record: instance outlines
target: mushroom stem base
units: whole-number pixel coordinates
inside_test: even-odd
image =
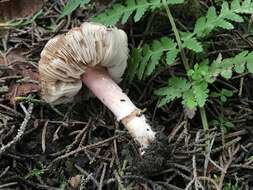
[[[118,121],[122,121],[122,122],[128,130],[129,132],[136,141],[139,142],[142,148],[146,148],[155,138],[155,132],[151,128],[143,114],[140,114],[139,110],[122,90],[111,78],[105,68],[94,68],[88,67],[90,68],[86,68],[85,73],[81,77],[83,82],[105,106],[109,108],[113,113],[116,117]]]

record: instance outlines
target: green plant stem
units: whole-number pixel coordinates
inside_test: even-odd
[[[209,129],[208,123],[206,115],[206,112],[204,107],[199,107],[201,118],[203,127],[205,131],[208,131]]]
[[[190,67],[187,60],[184,49],[183,50],[182,44],[178,30],[174,21],[174,19],[166,2],[166,0],[164,0],[162,1],[166,11],[168,17],[173,31],[175,35],[176,40],[178,45],[178,47],[181,53],[182,61],[186,71],[187,71],[191,68]]]
[[[206,114],[205,108],[203,107],[199,107],[199,109],[201,117],[202,125],[204,129],[205,135],[205,137],[206,141],[205,139],[206,148],[205,146],[206,150],[207,151],[208,151],[208,147],[210,143],[209,134],[209,128],[207,119]]]
[[[183,64],[186,71],[186,72],[190,70],[190,67],[187,60],[185,52],[182,46],[182,44],[178,30],[174,21],[174,19],[166,2],[166,0],[164,0],[162,1],[166,11],[168,17],[173,31],[175,35],[175,36],[179,49],[180,50]],[[200,111],[202,123],[203,127],[205,131],[208,131],[209,128],[207,118],[206,116],[206,112],[204,107],[200,107],[199,109]]]

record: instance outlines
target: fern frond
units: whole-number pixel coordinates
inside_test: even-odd
[[[166,58],[167,64],[169,64],[173,63],[176,57],[179,50],[176,49],[176,43],[171,39],[167,37],[164,37],[159,40],[154,40],[151,44],[151,45],[144,47],[143,56],[143,61],[141,61],[140,66],[141,67],[145,67],[145,69],[142,69],[143,72],[139,72],[138,77],[140,79],[142,79],[144,75],[144,77],[149,76],[154,70],[156,66],[157,65],[158,65],[161,58],[164,52],[165,53],[166,51],[167,55]],[[173,55],[171,54],[174,53]]]
[[[174,62],[179,51],[177,48],[177,44],[171,39],[167,37],[163,37],[159,40],[155,40],[149,44],[145,44],[142,49],[138,49],[134,48],[131,52],[131,57],[129,61],[128,77],[130,81],[133,79],[134,75],[137,75],[138,79],[140,80],[152,74],[156,67],[159,63],[162,58],[162,56],[166,54],[166,62],[167,64],[171,64]]]
[[[183,98],[182,104],[187,108],[190,109],[194,109],[196,106],[203,107],[208,98],[208,94],[209,92],[208,87],[208,83],[205,81],[195,81],[191,82],[186,79],[179,77],[173,77],[171,78],[170,78],[166,87],[163,87],[155,91],[155,95],[156,95],[162,98],[161,99],[158,105],[160,107],[178,98]]]
[[[177,98],[181,98],[185,92],[187,92],[191,87],[191,86],[190,82],[183,78],[177,77],[173,77],[168,80],[168,85],[165,87],[163,87],[155,91],[154,94],[163,98],[160,101],[158,106],[160,107]]]
[[[192,33],[181,32],[181,39],[183,42],[182,46],[183,48],[187,48],[196,52],[197,53],[202,52],[203,50],[202,45],[197,39],[197,38],[192,35]]]
[[[63,17],[69,15],[76,9],[80,6],[84,6],[84,5],[89,3],[91,1],[89,0],[69,0],[66,5],[65,5],[63,10],[60,16],[61,19]]]
[[[208,88],[208,83],[205,81],[196,81],[192,83],[192,91],[193,89],[194,98],[196,102],[199,107],[203,107],[208,98],[209,89]],[[188,107],[191,109],[193,108]]]
[[[203,62],[199,64],[195,64],[193,69],[190,69],[187,73],[188,76],[194,81],[205,81],[209,83],[214,83],[216,79],[219,75],[226,79],[230,79],[232,76],[234,71],[235,72],[239,74],[246,72],[253,73],[253,52],[249,53],[248,51],[242,51],[242,52],[233,57],[224,59],[223,60],[220,54],[216,60],[214,60],[210,65],[208,60],[204,60]]]
[[[197,104],[194,93],[192,89],[191,89],[187,90],[187,91],[183,93],[182,97],[183,99],[182,104],[183,104],[185,108],[187,108],[191,110],[197,107],[198,104]]]
[[[253,74],[253,52],[252,52],[248,54],[247,59],[247,68],[249,72]]]
[[[134,14],[133,19],[134,17],[134,22],[138,22],[142,17],[145,13],[147,11],[162,7],[163,5],[161,1],[163,0],[127,0],[125,5],[119,4],[114,4],[111,8],[106,10],[102,13],[96,16],[91,19],[92,21],[101,23],[107,25],[115,25],[119,20],[122,24],[126,23],[129,17]],[[169,4],[177,4],[182,3],[185,1],[183,0],[167,0],[168,5]]]
[[[214,6],[211,6],[208,10],[206,15],[201,17],[197,20],[195,24],[194,31],[191,33],[185,33],[181,32],[181,38],[183,42],[182,46],[185,48],[195,51],[196,53],[203,52],[202,44],[198,41],[199,38],[207,36],[208,34],[217,28],[221,28],[225,29],[230,30],[234,28],[234,26],[232,22],[239,22],[239,23],[244,21],[243,17],[239,15],[242,14],[253,14],[253,0],[245,0],[241,2],[240,0],[234,0],[229,4],[226,0],[222,3],[220,12],[218,12]]]
[[[211,64],[210,69],[210,75],[215,78],[216,77],[220,75],[226,79],[230,79],[232,76],[233,71],[240,74],[246,71],[247,68],[248,72],[253,73],[253,52],[249,53],[248,51],[244,51],[232,58],[227,58],[222,60],[220,56]]]
[[[132,81],[134,78],[137,72],[138,66],[139,68],[139,63],[142,58],[141,56],[142,56],[141,50],[143,49],[141,49],[133,48],[130,53],[130,57],[128,61],[129,62],[128,64],[127,75],[127,79],[130,81]]]
[[[245,20],[238,14],[252,14],[253,12],[253,1],[251,0],[245,0],[240,3],[242,1],[238,0],[233,0],[230,5],[226,0],[222,4],[220,13],[218,15],[216,10],[213,6],[209,8],[206,16],[200,17],[197,21],[195,25],[194,32],[198,37],[202,37],[205,36],[213,30],[218,27],[225,29],[233,29],[234,27],[231,21],[238,22],[242,22]]]
[[[213,83],[218,76],[221,76],[227,79],[231,78],[234,70],[237,73],[242,73],[247,71],[253,74],[253,52],[249,53],[248,51],[243,51],[234,57],[228,58],[222,60],[221,55],[214,61],[209,65],[209,61],[205,60],[199,64],[195,64],[193,69],[190,69],[187,74],[192,80],[190,81],[183,78],[175,77],[170,78],[167,86],[161,88],[155,91],[155,95],[162,97],[158,106],[162,106],[172,101],[177,98],[183,98],[182,104],[187,108],[192,109],[196,107],[196,106],[203,107],[208,99],[209,93],[208,84]]]

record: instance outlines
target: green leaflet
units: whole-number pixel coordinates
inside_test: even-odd
[[[193,32],[188,34],[187,38],[183,37],[182,36],[183,46],[185,48],[187,48],[196,52],[203,52],[203,49],[201,43],[196,39],[202,38],[206,36],[211,32],[217,28],[219,27],[228,30],[230,30],[234,28],[234,24],[230,22],[242,22],[244,21],[243,17],[240,16],[240,14],[253,14],[253,1],[251,0],[244,0],[241,4],[239,0],[233,0],[230,4],[226,1],[223,1],[221,8],[221,10],[218,15],[215,6],[210,7],[206,15],[201,17],[196,21],[195,26]],[[225,72],[224,76],[229,77],[229,71]]]
[[[206,101],[208,97],[209,90],[208,89],[208,83],[205,81],[195,81],[197,82],[193,82],[192,87],[194,95],[194,97],[198,106],[201,107],[203,107],[204,106]]]
[[[227,1],[222,2],[222,7],[220,12],[218,16],[216,9],[213,6],[208,9],[207,15],[202,17],[197,20],[194,29],[194,35],[196,35],[199,37],[203,37],[210,33],[213,30],[218,27],[225,29],[233,29],[234,27],[231,21],[236,22],[244,22],[243,18],[238,14],[252,14],[253,12],[253,1],[251,0],[244,0],[241,4],[239,0],[233,0],[230,5],[229,5]]]
[[[208,84],[213,83],[218,76],[221,76],[227,79],[231,78],[233,74],[233,71],[240,74],[241,73],[248,69],[248,72],[253,73],[253,52],[244,51],[231,58],[222,59],[220,56],[214,61],[210,64],[208,60],[205,60],[199,64],[195,64],[193,68],[188,71],[187,74],[192,80],[191,81],[184,78],[176,77],[170,78],[167,85],[155,91],[155,95],[161,97],[159,104],[160,107],[178,98],[182,98],[183,99],[182,103],[186,108],[193,109],[198,106],[202,108],[205,104],[209,96]],[[212,97],[220,97],[221,101],[225,102],[228,96],[229,98],[234,94],[230,91],[224,89],[219,93],[212,93]]]
[[[64,17],[65,16],[69,15],[76,9],[81,5],[82,6],[89,3],[91,1],[89,0],[69,0],[65,6],[61,14],[60,18]]]
[[[162,98],[161,99],[158,106],[160,107],[172,101],[177,98],[183,98],[182,102],[184,106],[190,109],[192,109],[196,107],[197,106],[203,107],[208,97],[209,90],[208,89],[208,83],[205,81],[200,81],[202,82],[197,81],[191,82],[186,79],[179,77],[174,77],[170,78],[166,87],[163,87],[155,91],[155,95],[159,96]]]
[[[181,35],[182,35],[181,39],[183,42],[182,46],[183,48],[187,48],[196,52],[197,53],[202,52],[203,50],[202,45],[197,39],[197,38],[192,36],[191,33],[182,33],[181,31]]]
[[[252,52],[248,54],[247,58],[246,62],[247,60],[247,68],[250,73],[253,73],[253,52]]]
[[[166,56],[166,63],[169,65],[173,64],[179,52],[179,50],[175,48],[172,48],[174,49],[169,49],[171,50],[167,51]]]
[[[138,51],[135,47],[131,52],[131,58],[129,59],[128,76],[129,81],[132,81],[135,75],[137,76],[139,80],[141,80],[148,76],[152,74],[156,67],[160,62],[163,56],[166,52],[166,59],[165,59],[167,64],[172,64],[175,60],[179,51],[176,46],[177,46],[175,42],[171,39],[167,37],[163,37],[159,40],[155,40],[149,44],[145,44],[142,49],[138,49]]]
[[[183,98],[182,104],[187,108],[190,109],[194,109],[198,105],[195,99],[194,93],[192,89],[190,89],[184,93],[183,94],[182,98]]]
[[[209,70],[211,76],[212,74],[212,77],[216,77],[219,75],[227,79],[229,79],[232,77],[233,71],[234,71],[239,74],[243,73],[247,68],[248,70],[248,72],[253,73],[253,52],[249,53],[248,51],[243,51],[232,58],[228,58],[221,60],[222,59],[217,59],[211,64]]]
[[[226,99],[233,96],[233,91],[229,90],[223,88],[220,92],[212,92],[210,95],[211,97],[220,98],[220,101],[224,103],[225,102],[228,100]]]
[[[162,7],[163,6],[162,1],[163,0],[127,0],[125,4],[126,5],[119,4],[115,4],[109,9],[108,9],[102,13],[92,18],[91,20],[95,22],[99,22],[106,25],[114,25],[118,22],[121,22],[122,24],[126,23],[130,16],[133,15],[134,22],[138,22],[147,11]],[[167,0],[168,5],[169,4],[177,4],[182,3],[185,1],[183,0]]]
[[[181,32],[181,39],[183,42],[182,46],[185,48],[189,49],[197,53],[202,52],[203,52],[203,48],[201,42],[197,40],[206,36],[211,32],[217,28],[219,27],[225,29],[230,30],[234,28],[233,24],[230,22],[242,22],[245,20],[238,14],[253,14],[253,1],[251,0],[246,0],[241,3],[237,0],[233,0],[230,5],[227,1],[223,1],[221,10],[218,15],[216,10],[217,9],[213,6],[209,8],[206,15],[201,17],[196,21],[194,29],[192,33],[189,33]],[[229,77],[227,72],[224,76],[227,75],[227,77]]]
[[[158,106],[160,107],[177,98],[178,98],[182,97],[185,92],[190,89],[191,85],[186,79],[178,77],[173,77],[169,79],[168,84],[167,86],[159,89],[155,91],[155,95],[162,97],[162,98],[160,101]]]
[[[141,50],[136,48],[133,48],[130,55],[128,67],[127,77],[129,81],[132,81],[134,78],[136,74],[139,64],[139,63],[141,59]]]

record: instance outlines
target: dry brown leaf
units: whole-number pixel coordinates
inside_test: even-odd
[[[31,83],[24,83],[22,84],[13,84],[9,87],[9,91],[8,92],[7,97],[10,101],[10,103],[14,105],[16,102],[15,98],[21,96],[25,96],[31,93],[34,93],[39,91],[40,90],[39,85]]]
[[[0,21],[6,20],[10,20],[19,18],[23,18],[31,15],[38,11],[38,10],[42,8],[44,1],[42,0],[0,0]]]
[[[38,81],[38,73],[36,69],[30,64],[29,64],[27,59],[24,55],[26,52],[26,50],[21,48],[15,48],[8,52],[7,55],[1,56],[0,57],[0,65],[3,64],[7,65],[8,67],[7,73],[9,76],[20,75],[24,78],[28,78],[32,80]]]
[[[7,65],[8,69],[7,69],[5,74],[7,77],[10,76],[19,76],[26,80],[24,80],[18,84],[15,80],[15,82],[12,81],[9,86],[9,91],[8,89],[7,97],[10,101],[11,104],[15,104],[15,97],[20,96],[25,96],[31,93],[39,92],[40,88],[37,82],[38,80],[38,74],[37,69],[32,66],[24,55],[26,51],[20,48],[16,48],[11,50],[6,54],[4,56],[0,56],[0,65]]]

